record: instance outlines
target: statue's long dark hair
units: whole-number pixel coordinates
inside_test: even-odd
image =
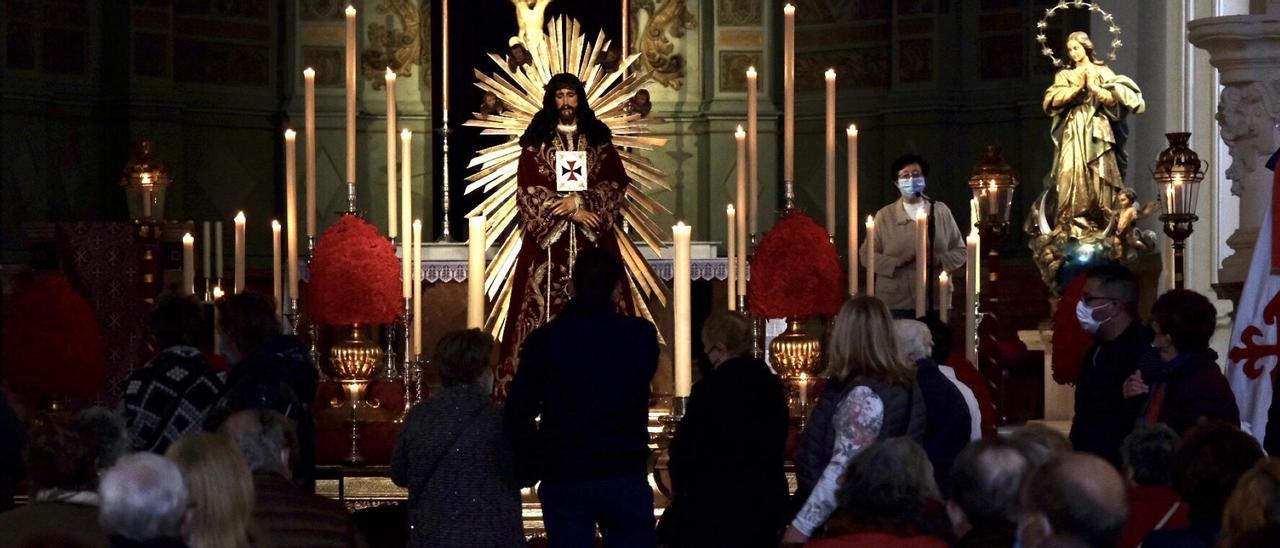
[[[583,83],[574,75],[567,73],[561,73],[553,76],[544,88],[543,108],[535,115],[519,142],[522,147],[532,146],[548,143],[554,138],[559,118],[555,100],[556,91],[563,89],[574,89],[578,96],[577,119],[578,130],[586,136],[588,143],[592,146],[599,146],[611,142],[611,129],[597,118],[594,112],[587,103],[587,97]]]

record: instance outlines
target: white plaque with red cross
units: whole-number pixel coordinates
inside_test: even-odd
[[[574,192],[587,190],[587,159],[585,151],[556,151],[556,183],[558,192]]]

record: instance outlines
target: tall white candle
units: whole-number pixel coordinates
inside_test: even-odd
[[[875,225],[873,217],[868,215],[865,222],[867,236],[866,240],[869,247],[868,251],[867,278],[867,296],[875,296],[876,264]]]
[[[449,0],[442,0],[441,8],[442,14],[442,36],[441,61],[441,74],[442,110],[448,113],[449,105]],[[447,122],[447,113],[445,119]]]
[[[730,263],[730,269],[736,269],[736,284],[730,283],[730,299],[735,302],[737,295],[746,295],[747,281],[746,260],[747,250],[746,221],[748,192],[746,187],[749,165],[745,147],[746,134],[740,124],[735,131],[738,169],[737,173],[736,192],[734,209],[736,213],[736,224],[731,232],[736,238],[736,262]],[[756,200],[753,195],[750,200]]]
[[[977,321],[974,313],[977,300],[977,295],[981,273],[978,253],[979,237],[975,232],[971,232],[966,238],[966,294],[964,315],[965,323],[965,332],[964,347],[966,351],[966,359],[972,364],[977,365],[976,332]]]
[[[355,136],[356,114],[356,22],[357,10],[349,4],[345,9],[346,27],[345,66],[346,146],[346,182],[349,188],[354,186],[356,179],[356,151]]]
[[[688,397],[691,392],[691,364],[692,340],[691,327],[690,246],[691,230],[689,225],[680,222],[672,228],[674,244],[673,281],[673,296],[674,353],[675,397]]]
[[[949,321],[950,303],[950,276],[948,272],[944,271],[939,274],[938,279],[939,318],[944,323]]]
[[[743,208],[744,221],[749,219],[752,235],[759,234],[758,209],[759,181],[758,152],[758,76],[755,66],[750,66],[746,71],[746,80],[748,100],[747,111],[747,125],[748,157],[747,166],[749,177],[749,190],[748,195],[749,209]],[[742,252],[745,257],[747,252],[744,247]]]
[[[140,185],[142,189],[142,217],[148,219],[152,217],[153,187],[150,174],[144,172],[141,176],[141,181]]]
[[[783,182],[794,182],[794,125],[795,91],[794,87],[795,39],[795,7],[787,3],[784,7],[784,83],[783,87],[784,95],[784,167]]]
[[[396,73],[388,67],[384,75],[387,94],[386,102],[387,116],[386,139],[387,165],[387,195],[388,217],[388,236],[392,238],[396,237],[398,233],[396,193],[396,129],[397,125],[396,106]]]
[[[415,357],[421,354],[421,332],[424,319],[422,315],[422,223],[421,219],[414,219],[412,227],[412,237],[413,269],[413,285],[412,294],[413,308],[412,347]]]
[[[296,166],[296,131],[289,129],[285,131],[286,159],[286,224],[285,239],[288,298],[293,299],[300,299],[298,264],[298,220]],[[281,309],[285,308],[284,303],[280,301]]]
[[[206,286],[211,278],[212,267],[211,262],[211,244],[212,240],[211,231],[211,221],[203,221],[202,226],[202,240],[201,238],[203,278],[206,280]]]
[[[239,211],[234,219],[234,264],[233,293],[237,294],[245,291],[245,232],[246,218],[243,211]]]
[[[975,241],[973,259],[969,262],[973,267],[973,271],[977,273],[974,278],[975,289],[975,293],[980,293],[982,285],[980,264],[982,259],[980,232],[978,224],[980,219],[979,210],[980,212],[979,202],[977,198],[971,198],[970,202],[971,206],[971,219],[972,221],[969,234]]]
[[[220,312],[215,304],[213,311],[213,321],[214,325],[213,334],[213,351],[217,354],[221,354],[221,339],[222,335],[220,321]],[[224,292],[220,286],[215,286],[211,292],[213,300],[216,303],[224,296]]]
[[[219,279],[219,284],[224,275],[224,251],[223,228],[222,221],[216,221],[214,224],[216,237],[215,242],[214,254],[215,258],[215,278]]]
[[[737,308],[737,279],[738,275],[737,250],[737,217],[734,204],[730,204],[726,206],[727,229],[727,248],[728,258],[727,262],[728,278],[727,291],[728,309],[734,312]]]
[[[926,310],[926,293],[929,287],[929,282],[927,278],[927,270],[929,259],[927,255],[927,215],[922,211],[915,216],[916,255],[915,306],[915,318],[924,317]]]
[[[410,227],[412,211],[411,202],[411,151],[412,131],[405,129],[400,132],[402,157],[401,174],[401,209],[400,214],[401,226]],[[402,253],[404,261],[404,283],[403,287],[405,299],[410,297],[410,277],[409,262],[413,259],[402,245]]]
[[[824,74],[826,89],[825,147],[825,199],[826,217],[828,234],[834,239],[836,232],[836,188],[835,181],[836,175],[835,158],[836,128],[835,117],[836,113],[835,90],[836,72],[832,69],[827,69]]]
[[[486,254],[486,236],[485,225],[486,219],[484,215],[469,216],[468,253],[467,328],[483,328],[485,317],[485,299],[484,290]]]
[[[305,145],[306,179],[306,234],[309,238],[316,236],[316,141],[315,106],[315,70],[309,67],[304,70],[305,98]]]
[[[856,125],[851,124],[846,131],[848,143],[847,174],[848,179],[847,198],[847,253],[849,289],[849,294],[854,295],[858,293],[859,281],[858,262],[858,178],[857,141],[858,133]],[[868,276],[874,276],[872,272],[868,272]]]
[[[195,291],[194,242],[194,238],[191,233],[185,233],[182,239],[183,247],[183,254],[182,273],[183,279],[181,291],[182,295],[193,295]]]
[[[272,219],[271,223],[272,237],[272,268],[273,296],[277,305],[278,314],[282,314],[285,309],[283,295],[281,266],[282,260],[281,237],[282,227],[277,219]]]

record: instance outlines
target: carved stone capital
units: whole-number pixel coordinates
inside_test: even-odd
[[[1223,87],[1216,116],[1221,129],[1221,136],[1229,148],[1232,162],[1225,174],[1232,182],[1232,194],[1242,196],[1241,186],[1257,170],[1262,158],[1270,155],[1276,148],[1275,129],[1280,120],[1280,15],[1248,15],[1208,18],[1191,21],[1188,25],[1189,39],[1197,47],[1209,52],[1211,65],[1218,69]]]

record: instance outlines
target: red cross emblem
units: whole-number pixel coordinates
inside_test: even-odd
[[[1232,362],[1243,361],[1242,369],[1249,379],[1255,380],[1262,374],[1263,368],[1257,363],[1264,358],[1274,356],[1280,357],[1280,344],[1266,344],[1261,340],[1264,334],[1257,325],[1250,325],[1242,331],[1239,343],[1244,346],[1233,346],[1228,353],[1228,357]],[[1263,324],[1275,326],[1280,318],[1280,293],[1277,293],[1264,308],[1262,318]],[[1273,368],[1271,375],[1274,379],[1278,368]]]
[[[562,171],[561,176],[567,177],[566,181],[578,181],[580,176],[581,177],[585,175],[583,166],[579,165],[576,160],[566,160],[566,165],[562,167]]]

